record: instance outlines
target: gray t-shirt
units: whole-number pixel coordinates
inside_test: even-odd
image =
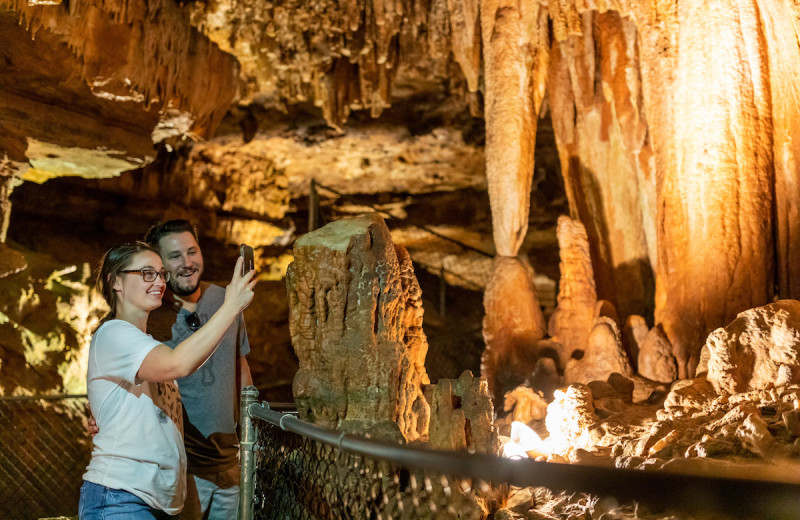
[[[250,349],[243,316],[240,314],[225,334],[217,349],[201,367],[191,375],[177,380],[184,411],[184,433],[189,473],[196,474],[211,473],[228,469],[237,463],[238,449],[238,439],[236,432],[238,417],[239,389],[238,370],[239,358],[249,353]],[[174,348],[193,333],[185,320],[191,313],[165,297],[162,307],[152,312],[148,327],[150,331],[151,322],[158,321],[160,326],[153,326],[153,336]],[[201,324],[205,324],[224,302],[225,289],[215,285],[203,284],[203,293],[195,309]],[[160,338],[158,332],[168,337]]]

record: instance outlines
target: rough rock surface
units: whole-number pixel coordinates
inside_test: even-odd
[[[429,442],[430,448],[448,450],[464,450],[474,453],[496,454],[499,448],[497,431],[494,425],[494,410],[485,380],[474,377],[469,371],[465,371],[458,379],[442,379],[429,387],[431,408]]]
[[[490,393],[498,404],[504,394],[520,385],[533,372],[537,356],[537,341],[546,335],[546,325],[537,296],[532,267],[516,258],[498,257],[494,260],[492,276],[484,292],[484,308],[486,313],[483,322],[483,333],[486,344],[481,363],[481,375],[487,379]]]
[[[585,350],[588,343],[588,337],[593,325],[595,307],[597,299],[589,245],[585,230],[581,223],[564,216],[559,217],[557,233],[559,246],[560,261],[559,268],[561,276],[556,310],[551,317],[548,326],[548,333],[557,344],[561,346],[560,356],[561,366],[565,366],[567,361],[576,350]]]
[[[581,357],[577,359],[573,358],[567,361],[564,375],[565,383],[582,383],[587,384],[592,381],[597,380],[604,381],[613,373],[619,373],[629,377],[634,374],[621,343],[620,333],[616,323],[611,319],[602,317],[597,319],[589,335],[586,348]]]
[[[549,54],[547,12],[538,2],[523,4],[509,0],[489,0],[481,2],[480,20],[483,39],[486,135],[486,170],[492,209],[493,234],[497,255],[515,257],[527,232],[534,161],[534,152],[537,118],[545,92]]]
[[[421,385],[429,383],[424,366],[427,344],[422,328],[421,294],[410,259],[404,250],[393,245],[388,229],[379,215],[337,221],[303,236],[294,245],[295,260],[286,272],[290,311],[290,335],[300,364],[293,383],[295,401],[303,419],[327,427],[361,432],[388,439],[412,441],[428,432],[429,406],[423,395]]]
[[[637,315],[630,315],[626,320],[622,332],[622,340],[623,346],[630,360],[634,370],[638,370],[638,357],[643,343],[650,330],[644,317]]]
[[[718,392],[731,394],[751,390],[765,389],[771,386],[800,382],[800,300],[781,300],[774,303],[742,312],[728,326],[715,330],[707,339],[706,347],[709,351],[708,378]]]
[[[588,386],[573,383],[566,388],[555,392],[555,397],[548,407],[545,423],[548,432],[554,440],[553,445],[555,452],[564,453],[572,449],[585,449],[592,445],[588,428],[597,422],[598,418],[594,410],[592,393]]]
[[[642,343],[638,355],[638,373],[642,376],[657,382],[670,383],[677,378],[677,369],[675,359],[672,353],[672,346],[659,326],[657,326],[650,330]]]

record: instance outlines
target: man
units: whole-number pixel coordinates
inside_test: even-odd
[[[236,433],[240,390],[253,383],[246,357],[250,349],[243,318],[241,313],[228,330],[216,350],[196,372],[177,381],[183,407],[184,440],[187,457],[187,495],[181,518],[217,520],[237,518],[240,472],[238,461],[238,438]],[[146,242],[157,249],[170,276],[161,307],[150,312],[146,332],[172,349],[202,326],[224,302],[225,288],[201,281],[204,268],[203,256],[199,246],[196,228],[187,220],[172,220],[152,226],[145,236]],[[89,416],[88,432],[93,435],[99,431],[93,418]]]
[[[224,336],[214,354],[194,373],[177,381],[184,412],[184,439],[187,456],[187,496],[182,517],[192,519],[206,518],[210,520],[235,518],[237,513],[240,473],[238,462],[238,438],[236,433],[240,389],[253,383],[246,357],[250,350],[244,322],[241,314]],[[224,302],[225,288],[201,281],[204,264],[195,226],[185,220],[172,220],[152,226],[145,236],[145,241],[159,250],[165,268],[171,275],[161,308],[151,311],[147,331],[156,339],[173,348],[203,325]]]

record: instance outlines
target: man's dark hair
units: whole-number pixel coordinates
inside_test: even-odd
[[[147,232],[144,239],[146,243],[153,247],[158,248],[160,239],[165,236],[185,232],[190,232],[199,244],[197,229],[190,221],[183,219],[175,219],[162,223],[160,222],[152,226]]]

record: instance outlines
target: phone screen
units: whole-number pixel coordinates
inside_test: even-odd
[[[245,244],[241,244],[240,249],[240,254],[244,259],[242,266],[242,276],[254,269],[254,251],[252,247]]]

